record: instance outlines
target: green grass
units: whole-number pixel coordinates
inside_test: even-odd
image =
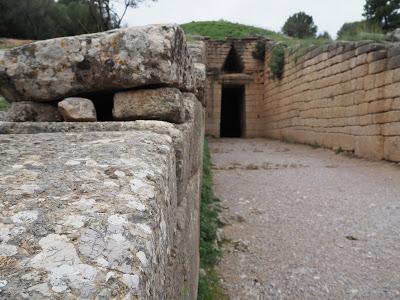
[[[313,38],[309,39],[297,39],[286,36],[280,33],[274,32],[274,31],[258,27],[235,23],[223,20],[217,21],[201,21],[195,22],[195,21],[181,25],[189,39],[192,40],[194,36],[208,37],[213,40],[223,40],[227,38],[237,38],[260,37],[268,38],[274,41],[283,43],[292,48],[299,46],[323,45],[329,42],[330,40]]]
[[[239,38],[258,37],[258,36],[270,38],[274,40],[284,40],[291,39],[281,34],[277,33],[273,31],[261,28],[237,23],[233,23],[228,21],[221,20],[219,21],[201,21],[195,22],[195,21],[181,25],[187,35],[192,36],[201,36],[208,37],[214,40],[223,40],[226,38]]]
[[[215,197],[213,190],[213,186],[210,157],[207,140],[205,140],[204,148],[203,171],[200,211],[200,267],[205,271],[205,275],[200,274],[198,292],[198,299],[200,300],[227,299],[219,285],[219,278],[214,268],[221,254],[219,247],[216,241],[217,234],[217,230],[220,225],[218,219],[218,215],[220,211],[219,199]]]
[[[364,32],[360,32],[354,35],[344,35],[341,40],[346,41],[371,41],[379,43],[381,43],[385,42],[385,34],[381,33],[374,33]]]
[[[7,109],[11,106],[10,105],[4,98],[0,96],[0,111],[4,111],[9,110]]]

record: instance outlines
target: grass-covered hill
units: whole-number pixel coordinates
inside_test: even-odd
[[[300,46],[305,47],[312,45],[320,45],[329,42],[330,40],[322,38],[298,39],[289,37],[279,33],[263,28],[221,20],[219,21],[195,21],[181,25],[185,31],[189,39],[198,36],[208,37],[214,40],[223,40],[227,38],[236,38],[259,37],[257,36],[265,37],[277,42],[282,42],[286,44],[290,47]],[[366,40],[378,42],[384,41],[384,34],[372,31],[368,28],[357,26],[364,22],[354,22],[347,24],[353,29],[347,34],[342,33],[341,40],[350,41],[357,41]]]
[[[276,32],[258,27],[235,23],[223,20],[218,21],[195,21],[181,25],[188,37],[188,39],[198,36],[208,37],[214,40],[223,40],[229,38],[265,37],[277,42],[282,42],[290,46],[294,46],[298,45],[305,46],[313,44],[324,44],[329,40],[323,39],[318,39],[314,38],[310,39],[295,39]]]
[[[195,21],[181,25],[185,31],[187,35],[192,36],[206,36],[212,39],[217,40],[222,40],[226,38],[238,38],[255,37],[260,36],[269,38],[275,40],[287,40],[288,38],[283,35],[270,30],[252,26],[220,20],[221,21],[201,21],[195,22]]]

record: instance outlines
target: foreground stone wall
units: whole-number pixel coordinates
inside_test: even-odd
[[[57,107],[43,106],[25,89],[33,83],[21,68],[11,73],[1,66],[13,64],[13,60],[0,61],[0,77],[8,79],[2,90],[14,96],[14,106],[22,103],[23,110],[13,110],[18,118],[23,111],[27,115],[16,122],[0,122],[0,271],[0,299],[196,299],[199,263],[199,209],[205,112],[203,105],[205,66],[200,62],[193,63],[180,28],[174,25],[166,25],[116,31],[102,34],[65,39],[72,44],[90,40],[108,49],[110,40],[125,41],[112,46],[117,47],[129,42],[128,37],[136,37],[135,42],[129,46],[126,55],[131,55],[135,48],[143,57],[150,57],[149,61],[138,59],[141,70],[133,68],[125,73],[127,86],[121,90],[114,85],[113,105],[108,113],[114,115],[115,122],[40,122],[44,118],[58,116]],[[42,62],[35,51],[41,52],[42,47],[51,48],[64,43],[59,38],[31,46],[7,51],[6,56],[20,59],[26,49],[31,49],[26,59],[34,65]],[[76,98],[58,102],[61,107],[70,115],[84,112],[93,114],[89,99]],[[80,91],[89,87],[101,99],[102,91],[84,82],[94,78],[75,75],[68,83],[78,78]],[[57,102],[62,94],[54,94],[43,86],[39,92],[48,95],[43,100]],[[167,75],[157,76],[157,67],[165,71],[176,71],[177,77]],[[155,52],[144,49],[146,44],[160,45]],[[155,78],[165,78],[160,86],[153,86]],[[118,70],[127,63],[115,61],[114,69]],[[52,70],[53,65],[42,66],[41,71]],[[78,96],[70,89],[63,96]],[[56,86],[59,79],[56,75],[50,86]],[[189,51],[201,50],[201,44]],[[114,55],[121,55],[118,51],[110,51]],[[138,87],[136,78],[143,80]]]
[[[129,297],[143,299],[195,299],[197,294],[199,213],[199,189],[201,173],[204,115],[202,106],[193,95],[187,94],[185,105],[190,119],[183,124],[177,125],[159,121],[148,121],[100,123],[0,123],[0,151],[3,157],[1,161],[0,193],[2,206],[0,228],[1,296],[11,300],[24,297],[45,299],[68,298],[92,299],[99,297],[104,299]]]
[[[286,61],[284,75],[281,80],[272,80],[268,71],[268,65],[270,58],[270,50],[266,55],[266,75],[263,110],[264,132],[265,136],[310,144],[316,144],[326,147],[354,151],[356,155],[362,157],[400,161],[400,47],[395,44],[389,45],[365,43],[337,43],[322,47],[309,49],[305,52],[297,51],[286,53]]]

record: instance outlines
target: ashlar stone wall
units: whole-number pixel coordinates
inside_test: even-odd
[[[337,43],[310,49],[302,51],[287,52],[283,79],[274,81],[270,76],[268,68],[271,52],[267,51],[266,58],[264,96],[262,117],[264,136],[295,141],[300,143],[315,144],[335,149],[341,149],[354,152],[357,156],[394,161],[400,161],[400,46],[396,44],[352,43]]]

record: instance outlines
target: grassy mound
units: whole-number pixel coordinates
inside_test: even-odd
[[[285,40],[290,39],[283,35],[270,30],[252,26],[220,20],[221,21],[203,21],[186,23],[181,25],[185,31],[187,35],[192,36],[206,36],[214,40],[223,40],[226,38],[235,38],[262,37],[266,37],[275,40]]]
[[[306,47],[313,45],[320,45],[329,42],[329,40],[320,38],[300,39],[292,38],[270,30],[252,26],[221,20],[219,21],[201,21],[195,22],[195,21],[181,25],[185,32],[189,40],[196,36],[208,37],[213,40],[223,40],[227,38],[238,38],[261,37],[269,38],[274,41],[283,43],[292,48],[299,46]]]

